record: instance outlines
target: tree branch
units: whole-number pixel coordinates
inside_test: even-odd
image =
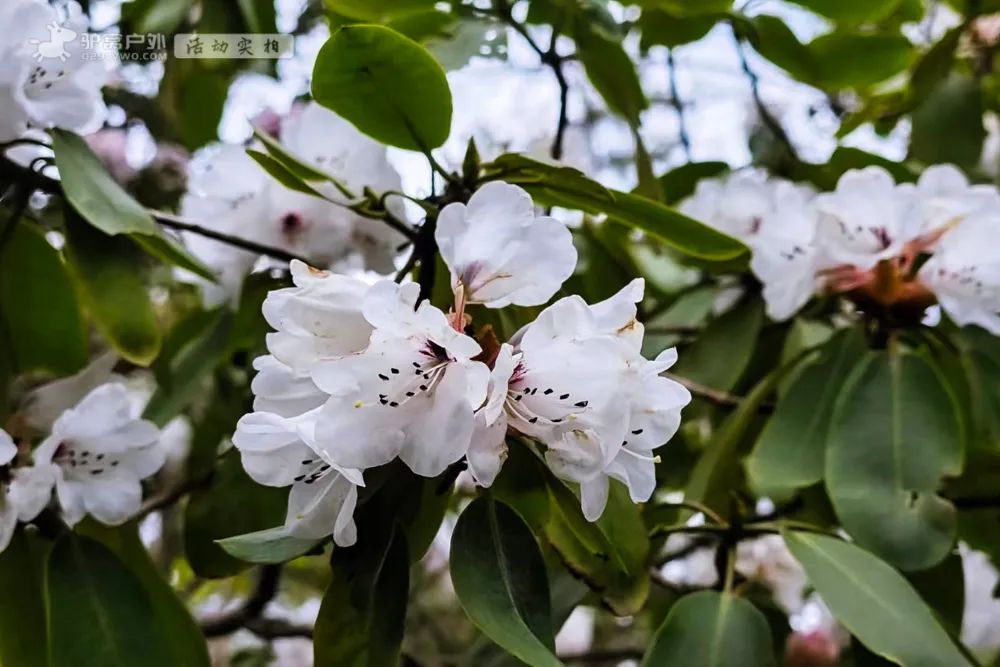
[[[683,103],[679,95],[676,74],[676,67],[674,58],[673,49],[667,48],[667,55],[668,79],[670,91],[670,101],[671,105],[675,110],[677,115],[679,126],[679,139],[684,151],[685,157],[688,163],[692,161],[691,143],[686,123]]]
[[[266,565],[261,568],[258,581],[254,590],[241,606],[234,610],[205,619],[201,623],[202,633],[208,638],[228,635],[260,619],[261,615],[266,607],[276,596],[280,579],[281,565]]]
[[[286,262],[296,259],[315,266],[309,259],[284,250],[206,228],[195,223],[165,212],[150,210],[148,212],[157,223],[166,228],[185,231],[209,238],[239,248]],[[7,179],[19,182],[31,189],[53,195],[64,196],[61,183],[57,180],[37,171],[20,166],[3,155],[0,159],[0,179]]]
[[[643,650],[636,648],[624,648],[620,649],[594,649],[577,653],[569,653],[561,654],[557,657],[564,662],[590,664],[616,663],[627,660],[640,660],[643,656]]]
[[[259,637],[266,639],[295,638],[313,639],[313,627],[301,625],[295,625],[281,619],[263,618],[255,618],[245,623],[244,627]]]
[[[670,373],[663,373],[662,375],[677,382],[686,388],[693,395],[704,400],[721,407],[732,408],[738,407],[745,398],[701,384],[692,380]],[[773,410],[773,405],[766,403],[760,406],[760,412],[769,412]]]

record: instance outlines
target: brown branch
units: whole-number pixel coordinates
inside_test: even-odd
[[[663,373],[663,376],[668,378],[677,382],[687,389],[693,395],[721,407],[738,407],[745,398],[737,396],[721,390],[715,389],[686,378],[670,373]]]
[[[265,608],[277,595],[281,571],[281,565],[266,565],[261,568],[257,584],[253,592],[246,599],[240,607],[231,611],[221,613],[200,622],[202,633],[208,638],[228,635],[259,620]]]
[[[676,65],[672,48],[667,48],[667,57],[668,79],[670,91],[670,102],[676,113],[679,125],[678,129],[680,142],[682,146],[687,163],[692,161],[691,142],[686,123],[686,119],[684,111],[684,105],[679,95],[676,73]]]
[[[640,660],[643,656],[643,650],[636,648],[623,648],[619,649],[595,649],[577,653],[565,653],[558,656],[562,662],[592,664],[615,663],[622,661],[629,660]]]
[[[281,619],[265,618],[250,619],[243,627],[252,632],[259,637],[266,639],[295,638],[313,639],[313,627],[293,624]]]
[[[214,468],[199,476],[188,479],[159,495],[151,497],[144,502],[135,518],[140,519],[153,512],[161,510],[174,504],[184,496],[194,491],[205,487],[210,483],[214,473]]]

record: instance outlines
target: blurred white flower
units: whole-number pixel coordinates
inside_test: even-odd
[[[118,381],[96,387],[74,407],[66,411],[55,421],[51,433],[34,452],[35,466],[53,471],[56,481],[56,493],[66,522],[73,526],[89,513],[104,524],[118,525],[129,519],[140,507],[142,496],[141,480],[155,474],[164,464],[165,454],[158,445],[159,429],[151,422],[141,419],[127,387]]]
[[[921,174],[916,187],[917,212],[914,218],[916,227],[911,232],[911,237],[937,236],[965,219],[978,213],[1000,210],[1000,193],[994,185],[970,185],[965,175],[953,165],[944,164],[930,166]]]
[[[943,310],[959,325],[977,324],[995,335],[1000,335],[1000,258],[996,251],[996,242],[1000,235],[1000,217],[993,213],[965,220],[942,237],[935,252],[919,271],[919,278],[936,296]]]
[[[871,269],[880,261],[899,255],[904,246],[912,237],[912,219],[915,203],[915,187],[911,184],[896,184],[890,173],[881,167],[867,167],[863,169],[848,171],[839,179],[835,192],[819,194],[816,199],[819,215],[818,241],[824,254],[832,265],[848,265],[863,269]]]
[[[77,3],[71,1],[61,10],[42,0],[7,0],[0,9],[0,25],[7,27],[0,36],[0,143],[21,137],[30,128],[58,127],[86,134],[99,129],[106,113],[101,91],[106,75],[105,67],[99,60],[87,57],[81,37],[87,31],[87,18]]]
[[[393,261],[404,237],[381,221],[365,218],[341,206],[347,199],[331,184],[316,186],[328,200],[288,189],[269,176],[246,152],[242,145],[217,145],[201,150],[189,167],[189,189],[182,201],[182,215],[215,230],[307,257],[321,267],[333,267],[360,257],[367,268],[386,274],[394,269]],[[284,122],[281,138],[291,153],[341,181],[359,195],[364,185],[380,192],[400,189],[400,178],[387,161],[385,147],[364,136],[333,112],[311,103]],[[190,250],[217,273],[220,285],[204,285],[207,303],[220,303],[237,294],[243,279],[259,258],[257,254],[190,233],[183,236]],[[399,219],[406,219],[402,202],[397,197],[388,199],[386,205]]]
[[[439,215],[435,236],[443,260],[450,270],[453,289],[466,303],[481,303],[493,309],[509,305],[534,306],[547,302],[573,272],[578,259],[570,231],[564,224],[551,217],[536,216],[531,196],[520,187],[497,181],[486,184],[474,193],[467,204],[453,203],[445,207]]]
[[[400,285],[385,280],[373,286],[364,299],[363,314],[374,328],[368,348],[358,354],[321,362],[311,374],[318,387],[332,396],[323,407],[316,429],[317,448],[331,459],[345,466],[364,469],[384,464],[398,457],[418,475],[437,476],[467,453],[472,436],[475,410],[485,402],[490,369],[472,358],[481,353],[481,347],[471,338],[452,329],[445,314],[426,301],[414,310],[420,288],[415,284]]]
[[[55,478],[51,471],[39,467],[13,466],[18,450],[10,435],[0,428],[0,552],[6,549],[12,537],[18,521],[25,522],[34,519],[48,503]]]

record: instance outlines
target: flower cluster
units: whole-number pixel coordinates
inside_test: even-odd
[[[804,186],[770,178],[756,170],[737,172],[722,180],[704,180],[681,206],[683,212],[746,242],[752,250],[751,270],[761,280],[768,313],[775,321],[790,318],[818,292],[849,293],[860,300],[886,306],[902,303],[916,304],[919,311],[937,301],[948,315],[960,325],[977,324],[1000,336],[1000,262],[991,246],[1000,235],[1000,193],[992,185],[971,185],[961,171],[947,164],[927,168],[916,183],[897,183],[883,168],[873,167],[845,172],[833,192],[816,193]]]
[[[0,143],[18,139],[32,128],[58,127],[88,133],[99,129],[106,112],[101,92],[106,70],[101,62],[84,57],[82,35],[86,32],[87,18],[74,1],[59,10],[44,0],[5,0],[0,10],[0,25],[7,27],[0,36],[0,112]]]
[[[660,375],[677,359],[671,348],[652,361],[640,355],[644,327],[636,320],[636,303],[642,299],[643,285],[639,279],[609,299],[591,306],[575,295],[557,300],[507,342],[471,337],[467,304],[539,306],[549,300],[573,272],[577,257],[569,230],[553,218],[536,216],[530,196],[518,187],[497,181],[481,187],[466,204],[450,204],[440,212],[435,238],[451,275],[456,305],[449,314],[418,298],[419,286],[384,281],[373,284],[291,263],[294,286],[269,293],[262,310],[273,331],[266,340],[270,354],[255,360],[254,412],[241,418],[233,439],[249,475],[262,484],[291,487],[286,523],[289,534],[318,538],[332,534],[337,545],[349,545],[356,539],[352,515],[365,470],[399,459],[419,476],[436,477],[465,456],[474,479],[482,486],[491,485],[507,456],[507,436],[517,433],[545,445],[544,459],[558,477],[579,484],[584,514],[593,521],[604,511],[610,477],[626,483],[635,502],[647,501],[656,485],[653,450],[673,437],[690,394],[678,384]]]
[[[182,214],[209,228],[310,258],[317,266],[332,267],[359,258],[364,267],[383,273],[392,272],[395,253],[404,240],[400,234],[380,221],[362,217],[344,206],[349,202],[332,182],[314,185],[323,198],[288,189],[270,176],[240,145],[214,145],[200,151],[190,165],[188,191],[182,201]],[[338,180],[349,192],[360,193],[366,185],[380,191],[400,190],[400,177],[387,160],[385,147],[357,131],[350,123],[315,103],[309,103],[282,121],[279,140],[296,157]],[[221,302],[237,293],[245,275],[261,257],[255,253],[192,234],[184,234],[188,249],[217,273],[220,285],[205,285],[208,302]],[[405,218],[401,202],[397,198],[388,200],[386,205],[397,218]]]
[[[153,475],[165,464],[166,452],[159,444],[160,430],[152,423],[138,417],[139,407],[129,389],[120,381],[106,382],[88,391],[78,403],[64,410],[50,424],[47,413],[73,391],[74,379],[53,384],[60,385],[40,394],[39,405],[29,408],[28,428],[46,428],[47,434],[28,459],[27,449],[19,448],[7,432],[0,430],[0,552],[8,545],[17,522],[32,521],[49,503],[54,489],[64,522],[74,526],[88,514],[107,525],[119,525],[135,515],[140,508],[142,497],[141,481]]]

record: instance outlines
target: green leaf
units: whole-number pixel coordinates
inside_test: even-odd
[[[155,622],[154,607],[140,580],[105,546],[89,538],[66,533],[53,546],[46,566],[45,585],[49,638],[49,667],[170,667],[174,665],[162,627]]]
[[[444,143],[450,131],[452,108],[451,95],[443,69],[426,49],[412,40],[388,28],[371,25],[347,25],[335,32],[319,52],[313,74],[312,95],[318,103],[334,111],[355,125],[359,130],[383,143],[411,150],[428,151]]]
[[[43,585],[43,568],[49,543],[39,537],[21,530],[16,532],[8,546],[0,555],[0,598],[6,602],[0,605],[0,664],[15,667],[43,666],[47,664],[46,620]]]
[[[60,375],[70,375],[81,369],[87,361],[87,339],[78,301],[72,283],[58,251],[50,245],[39,227],[20,220],[14,229],[0,250],[0,316],[4,321],[11,351],[19,372],[45,369]]]
[[[814,61],[813,55],[806,46],[801,43],[795,35],[781,19],[767,15],[759,15],[752,18],[749,23],[753,30],[748,36],[755,49],[764,57],[783,69],[796,79],[808,82],[816,79],[818,67]]]
[[[230,87],[231,77],[229,72],[199,67],[187,72],[183,82],[184,95],[180,97],[180,129],[184,145],[189,149],[193,150],[217,140],[219,127]]]
[[[271,177],[290,190],[323,199],[325,197],[301,178],[295,174],[283,164],[269,154],[247,148],[247,154],[265,170]]]
[[[133,522],[117,527],[105,526],[94,521],[87,520],[77,528],[78,532],[99,541],[114,552],[118,557],[141,582],[153,606],[153,619],[169,639],[168,646],[171,653],[173,667],[209,667],[210,661],[204,636],[184,603],[156,567],[139,537],[137,524]]]
[[[764,311],[761,299],[754,294],[743,299],[732,308],[710,322],[695,342],[684,350],[675,368],[676,374],[721,391],[730,391],[743,375],[749,364],[764,322]]]
[[[198,390],[204,387],[205,380],[211,373],[226,349],[234,318],[229,308],[222,307],[214,311],[197,313],[192,324],[199,325],[190,339],[186,340],[158,370],[156,388],[145,407],[143,416],[162,427],[199,396]],[[171,342],[169,337],[164,346],[165,350]],[[163,358],[162,353],[158,365]]]
[[[841,333],[823,346],[818,357],[804,368],[791,383],[764,428],[747,462],[747,471],[752,485],[759,494],[774,497],[786,496],[790,491],[816,483],[822,479],[827,438],[836,400],[848,374],[866,349],[860,334],[852,329]]]
[[[655,45],[660,45],[672,48],[698,40],[705,36],[721,17],[713,14],[690,16],[681,16],[658,10],[647,10],[642,12],[638,22],[638,27],[641,34],[641,49],[646,50]]]
[[[437,0],[324,0],[325,7],[332,11],[356,19],[370,21],[379,21],[418,12],[425,12],[434,8]]]
[[[903,71],[910,65],[914,57],[913,45],[900,34],[863,34],[843,32],[835,32],[820,36],[807,45],[817,69],[817,84],[826,89],[862,88],[875,84]]]
[[[362,531],[358,544],[348,549],[334,550],[332,579],[324,595],[314,631],[315,665],[334,665],[346,667],[394,667],[399,664],[401,642],[403,638],[409,583],[409,560],[405,534],[391,523],[387,530],[383,527],[378,539],[367,539]]]
[[[589,79],[606,103],[611,111],[621,116],[634,128],[639,126],[641,112],[649,106],[642,88],[635,65],[622,46],[621,42],[605,38],[596,31],[591,29],[588,22],[581,17],[574,34],[577,47],[576,55],[580,60]]]
[[[829,536],[785,531],[782,535],[789,549],[805,570],[810,582],[839,621],[873,652],[905,667],[928,667],[940,665],[972,667],[970,663],[954,645],[948,635],[910,584],[890,566],[857,546]]]
[[[145,34],[154,33],[172,34],[179,26],[190,9],[193,0],[135,0],[132,2],[123,4],[121,8],[123,22],[127,20],[132,29],[123,33]]]
[[[957,550],[950,553],[946,559],[932,568],[906,574],[907,578],[934,613],[939,621],[952,637],[960,637],[965,604],[965,581],[962,555]]]
[[[936,87],[912,113],[912,129],[909,153],[911,157],[927,164],[944,163],[972,166],[978,163],[986,133],[982,120],[983,110],[982,92],[978,80],[956,75]]]
[[[723,514],[728,514],[730,510],[730,493],[741,483],[742,459],[753,442],[747,436],[757,421],[760,407],[784,378],[809,356],[799,355],[762,379],[741,401],[738,407],[719,427],[699,459],[690,477],[685,493],[685,498],[703,503]]]
[[[698,181],[718,176],[729,170],[728,163],[715,161],[713,162],[694,162],[686,164],[671,170],[659,177],[665,204],[674,205],[694,193]]]
[[[285,516],[287,490],[263,486],[253,481],[244,471],[237,451],[231,449],[219,464],[210,487],[193,491],[185,508],[184,535],[185,553],[193,571],[200,577],[219,578],[235,575],[249,566],[245,563],[232,557],[216,541],[282,524]]]
[[[133,241],[125,236],[110,236],[89,225],[68,209],[65,219],[66,242],[65,255],[80,298],[98,329],[124,358],[143,366],[149,365],[158,354],[163,337],[144,279],[143,261]]]
[[[579,500],[565,485],[546,470],[550,504],[549,520],[545,528],[546,537],[560,556],[565,566],[601,596],[602,601],[616,614],[622,616],[638,613],[645,603],[649,590],[649,579],[647,571],[650,543],[639,505],[632,502],[624,485],[616,481],[610,481],[608,502],[603,515],[597,522],[590,522],[583,516]]]
[[[841,25],[877,22],[890,16],[901,4],[901,0],[789,0],[795,3],[832,20]]]
[[[771,635],[766,617],[749,602],[732,594],[713,591],[701,591],[683,597],[673,606],[664,622],[655,633],[650,647],[642,663],[642,667],[656,667],[670,665],[683,665],[687,667],[777,667],[771,640]]]
[[[896,352],[871,352],[858,363],[843,387],[833,414],[825,462],[826,487],[842,525],[860,545],[901,568],[914,571],[927,568],[943,560],[954,543],[956,528],[955,507],[936,494],[941,478],[959,473],[963,456],[963,436],[956,403],[937,371],[919,356]]]
[[[478,498],[470,504],[460,516],[452,538],[451,551],[451,577],[457,597],[471,620],[493,641],[526,663],[538,667],[557,667],[561,664],[554,654],[554,642],[548,584],[543,560],[534,536],[519,515],[507,505],[490,498]]]
[[[313,551],[323,540],[296,537],[289,534],[284,527],[279,527],[217,540],[216,543],[230,555],[245,562],[263,564],[272,564],[286,562]]]
[[[127,234],[152,256],[191,271],[209,280],[216,280],[212,272],[165,235],[148,212],[119,185],[107,172],[100,160],[81,137],[65,130],[53,129],[50,133],[64,193],[70,204],[87,222],[108,235]]]

